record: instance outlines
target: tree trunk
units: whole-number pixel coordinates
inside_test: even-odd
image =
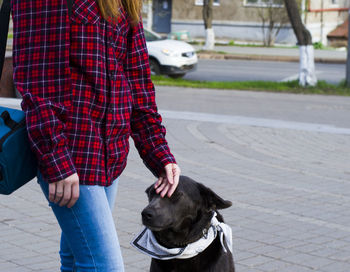
[[[260,15],[262,20],[262,29],[263,41],[263,45],[266,46],[267,46],[266,31],[265,26],[266,28],[266,22],[263,12],[263,10],[259,10],[258,12],[262,15]]]
[[[148,0],[148,4],[147,9],[148,7],[147,14],[147,28],[150,30],[152,30],[153,26],[153,2],[152,0]]]
[[[312,42],[312,38],[310,33],[303,24],[301,18],[296,0],[284,0],[285,6],[292,26],[297,39],[300,50],[300,57],[299,80],[299,84],[303,86],[309,85],[314,87],[317,83],[317,80],[315,72],[314,57],[314,50]]]
[[[213,15],[213,4],[214,0],[203,0],[203,17],[206,34],[206,40],[205,44],[203,48],[205,50],[213,50],[215,45],[215,36],[214,31],[212,27]]]

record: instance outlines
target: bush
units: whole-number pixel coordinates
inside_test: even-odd
[[[320,42],[315,42],[314,44],[313,42],[314,49],[323,49],[324,47],[322,43]]]

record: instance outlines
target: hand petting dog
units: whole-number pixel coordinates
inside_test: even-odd
[[[166,194],[169,198],[173,194],[177,187],[179,182],[179,179],[181,171],[178,165],[176,164],[170,163],[165,166],[165,171],[158,179],[154,186],[156,190],[156,193],[160,194],[162,198],[164,198]]]

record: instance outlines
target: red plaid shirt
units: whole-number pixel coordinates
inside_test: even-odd
[[[66,0],[12,0],[12,7],[14,42],[13,46],[14,68],[14,79],[16,87],[23,97],[21,106],[26,115],[28,133],[32,148],[38,159],[40,172],[48,182],[57,182],[77,172],[81,184],[95,184],[107,186],[120,175],[125,166],[129,147],[129,136],[131,135],[140,154],[147,167],[157,176],[163,171],[166,164],[175,162],[165,139],[165,129],[161,124],[161,116],[157,113],[154,86],[151,81],[147,50],[141,21],[137,26],[132,26],[126,13],[121,8],[121,15],[117,23],[113,24],[106,21],[101,17],[97,3],[93,0],[73,0],[72,17],[68,17]]]

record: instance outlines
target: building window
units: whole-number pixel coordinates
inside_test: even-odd
[[[195,0],[195,5],[202,6],[203,4],[203,0]],[[220,6],[220,0],[214,0],[214,1],[213,5],[216,6]]]
[[[262,7],[271,7],[269,6],[282,7],[283,5],[284,0],[244,0],[244,6]]]
[[[331,4],[334,5],[338,5],[339,3],[339,1],[337,0],[331,0]]]

